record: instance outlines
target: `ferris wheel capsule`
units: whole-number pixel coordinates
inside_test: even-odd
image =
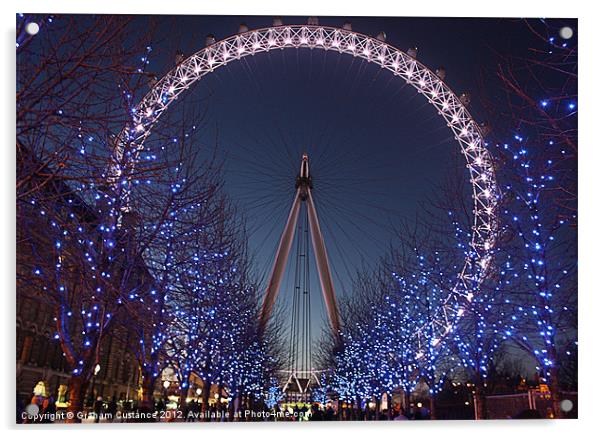
[[[385,42],[386,40],[386,33],[382,31],[377,34],[376,39],[379,41]]]
[[[248,32],[249,29],[247,25],[244,22],[239,25],[238,33],[240,34],[243,33]]]
[[[175,58],[175,64],[178,65],[183,62],[185,58],[184,53],[180,50],[179,49],[176,53]]]
[[[444,67],[440,67],[436,69],[436,74],[442,81],[444,80],[446,75],[446,71]]]
[[[346,21],[343,25],[343,29],[346,30],[351,31],[352,29],[352,25],[350,21]]]
[[[206,37],[205,44],[207,47],[212,45],[215,44],[216,40],[215,36],[212,34],[208,34]]]
[[[418,49],[417,47],[412,47],[407,50],[407,53],[410,57],[415,58],[417,57],[417,53]]]
[[[461,102],[464,106],[468,106],[469,105],[471,100],[470,98],[470,94],[466,92],[460,95],[459,98]]]
[[[147,81],[149,88],[151,88],[151,89],[157,84],[158,80],[157,76],[151,73]]]
[[[308,25],[313,26],[318,26],[319,24],[319,22],[318,17],[309,17],[308,20]]]
[[[489,133],[491,133],[491,126],[487,121],[483,122],[479,125],[482,136],[484,137],[488,136]]]
[[[279,17],[275,17],[273,20],[273,26],[282,26],[283,24],[283,22],[281,18]]]

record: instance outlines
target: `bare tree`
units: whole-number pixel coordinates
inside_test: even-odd
[[[571,40],[562,40],[558,35],[559,29],[569,23],[576,31],[576,22],[567,23],[561,20],[523,20],[533,36],[523,57],[501,55],[494,84],[504,98],[489,102],[494,117],[492,142],[497,156],[501,184],[504,194],[500,215],[503,233],[504,267],[515,275],[507,281],[506,292],[514,321],[509,330],[515,343],[536,361],[543,380],[548,384],[552,394],[555,416],[561,416],[558,368],[560,351],[571,351],[576,339],[577,291],[577,159],[578,153],[577,130],[577,55],[576,37]]]

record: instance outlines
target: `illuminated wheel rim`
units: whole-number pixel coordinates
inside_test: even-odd
[[[151,89],[133,111],[133,123],[121,132],[115,158],[120,164],[125,148],[136,153],[142,150],[145,141],[158,119],[179,96],[206,75],[221,67],[245,57],[277,49],[304,48],[332,51],[357,57],[378,65],[404,80],[422,94],[444,119],[459,145],[466,160],[473,196],[473,218],[471,242],[471,254],[467,255],[455,286],[433,315],[433,319],[417,331],[419,350],[424,346],[423,339],[427,329],[431,329],[429,338],[432,345],[437,345],[444,336],[451,332],[458,319],[464,314],[466,306],[474,297],[487,271],[495,241],[497,227],[496,210],[498,199],[498,191],[492,159],[485,145],[481,130],[459,98],[437,74],[408,54],[379,39],[346,29],[324,26],[302,25],[282,25],[244,32],[214,43],[202,49],[185,59],[153,85]]]

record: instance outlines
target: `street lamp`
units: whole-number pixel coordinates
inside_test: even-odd
[[[89,399],[91,398],[93,401],[94,397],[94,389],[96,377],[99,372],[101,368],[100,364],[96,364],[96,366],[95,366],[92,379],[91,384]]]

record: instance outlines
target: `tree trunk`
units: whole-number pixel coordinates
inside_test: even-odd
[[[550,369],[550,373],[549,388],[551,394],[553,410],[554,418],[563,418],[564,415],[560,406],[561,401],[559,384],[558,373],[556,366],[555,366]]]
[[[67,409],[67,416],[66,423],[80,423],[81,419],[77,416],[84,411],[84,400],[88,385],[88,383],[82,376],[74,376],[70,378],[68,385],[69,389],[69,405]]]
[[[386,397],[387,395],[386,401],[387,399],[387,420],[392,420],[392,395],[387,392]]]
[[[434,395],[430,395],[429,397],[430,415],[430,419],[432,420],[436,420],[436,414],[435,397]]]
[[[221,382],[218,386],[218,388],[217,409],[216,409],[218,421],[224,421],[224,419],[225,415],[221,415],[224,413],[224,407],[221,400],[222,400],[222,395],[224,386]]]
[[[484,389],[478,384],[475,388],[474,400],[475,414],[475,419],[477,420],[486,419],[486,398],[484,393]]]
[[[185,385],[183,381],[181,384],[180,389],[180,401],[179,399],[180,405],[180,410],[184,412],[186,411],[187,399],[189,391],[188,378],[185,383]]]
[[[208,422],[210,421],[209,400],[210,397],[211,383],[204,379],[203,384],[203,388],[201,398],[202,396],[202,406],[201,410],[203,418],[203,421]]]
[[[256,410],[256,406],[255,399],[253,395],[254,394],[248,394],[248,404],[249,408],[248,408],[251,412],[255,412]]]
[[[410,407],[410,393],[404,390],[403,393],[403,399],[402,404],[403,402],[404,415],[407,416],[409,415]]]
[[[243,411],[250,410],[249,397],[247,394],[243,394],[241,397],[241,403]],[[251,417],[248,415],[246,416],[245,417],[245,422],[247,422],[251,421]]]
[[[143,370],[142,373],[142,396],[140,404],[141,407],[151,410],[154,410],[154,393],[155,385],[157,378],[153,377],[153,373],[149,371]]]

